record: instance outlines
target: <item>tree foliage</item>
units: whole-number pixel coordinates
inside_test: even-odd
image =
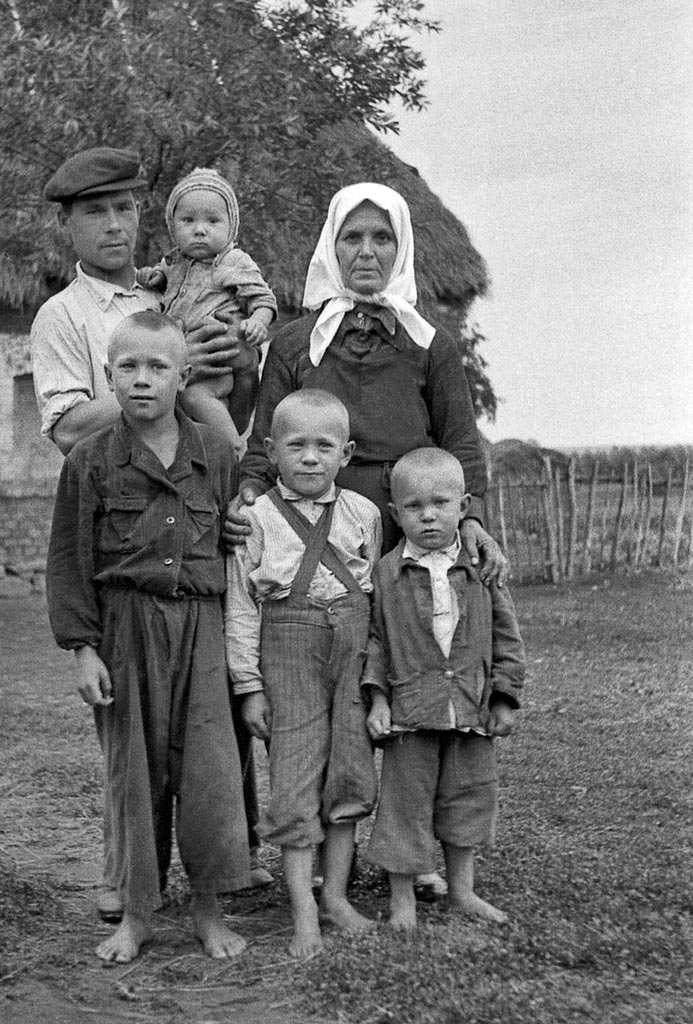
[[[151,0],[146,4],[128,0],[10,0],[0,11],[0,24],[5,42],[0,68],[3,101],[0,116],[0,156],[4,184],[0,226],[6,258],[16,267],[16,286],[1,296],[7,301],[21,293],[40,300],[44,283],[65,278],[70,259],[50,225],[51,217],[40,197],[41,186],[65,157],[91,145],[112,145],[139,149],[152,188],[144,210],[140,258],[150,258],[161,245],[162,208],[171,185],[195,165],[218,165],[229,175],[238,191],[248,248],[268,250],[266,224],[274,224],[279,232],[299,231],[309,213],[334,191],[346,154],[320,146],[323,133],[341,122],[365,122],[382,131],[396,127],[387,106],[396,97],[414,109],[423,106],[422,58],[408,43],[408,33],[436,27],[422,15],[423,3],[399,0],[375,3],[373,19],[361,27],[349,19],[355,0],[313,0],[303,3],[262,3],[251,0]]]
[[[162,213],[172,184],[195,166],[216,166],[234,183],[241,211],[240,244],[250,251],[281,298],[291,307],[305,275],[305,239],[316,240],[331,194],[350,180],[385,180],[384,147],[375,147],[364,125],[383,133],[397,129],[391,106],[396,101],[413,110],[424,107],[423,58],[411,42],[418,32],[436,31],[439,26],[425,15],[423,0],[379,0],[366,6],[354,0],[110,0],[6,0],[0,7],[3,48],[0,58],[0,170],[3,186],[0,214],[0,303],[30,311],[72,276],[74,258],[57,228],[54,207],[42,200],[42,186],[62,161],[81,149],[99,144],[134,149],[140,152],[150,188],[143,200],[138,263],[152,263],[170,247]],[[472,363],[482,372],[476,392],[484,409],[492,408],[493,392],[471,345]],[[362,132],[356,145],[354,130]]]

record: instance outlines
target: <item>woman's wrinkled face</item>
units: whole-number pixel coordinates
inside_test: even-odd
[[[391,276],[397,252],[397,241],[387,212],[366,200],[348,214],[338,233],[335,248],[343,283],[350,290],[365,295],[378,293],[385,288]]]

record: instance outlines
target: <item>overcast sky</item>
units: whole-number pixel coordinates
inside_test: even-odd
[[[691,270],[691,175],[693,168],[693,6],[689,0],[503,0],[427,0],[425,11],[442,22],[441,34],[416,41],[428,58],[428,110],[420,115],[401,113],[401,136],[386,139],[400,157],[417,167],[433,190],[464,223],[491,270],[492,295],[474,306],[474,316],[489,340],[483,351],[501,404],[495,427],[481,424],[489,437],[534,439],[547,446],[693,442],[693,274]]]

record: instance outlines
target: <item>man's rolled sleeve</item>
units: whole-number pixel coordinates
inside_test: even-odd
[[[92,400],[95,396],[92,384],[93,374],[88,349],[83,343],[77,328],[71,321],[66,310],[60,306],[47,303],[38,312],[31,327],[31,340],[34,387],[41,418],[41,434],[51,437],[54,425],[68,410],[81,403]]]

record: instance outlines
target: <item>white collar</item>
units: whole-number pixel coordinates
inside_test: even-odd
[[[336,500],[336,487],[334,481],[324,494],[316,498],[301,495],[297,492],[285,485],[280,478],[277,481],[277,486],[281,496],[285,500],[295,502],[303,501],[310,502],[314,504],[327,504]]]
[[[402,555],[405,558],[409,558],[414,561],[419,562],[423,561],[427,556],[436,555],[441,555],[445,557],[453,564],[457,561],[461,548],[461,541],[459,531],[456,531],[454,541],[446,548],[431,550],[420,547],[408,539],[406,539]]]

